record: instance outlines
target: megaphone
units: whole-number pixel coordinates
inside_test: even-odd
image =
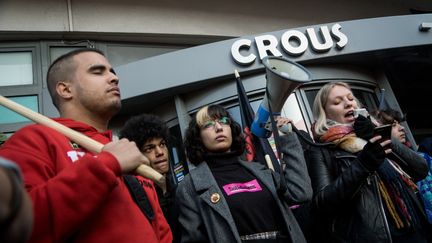
[[[258,137],[267,138],[271,135],[271,131],[266,126],[270,121],[270,108],[274,115],[280,115],[280,112],[288,96],[299,86],[310,81],[311,81],[311,74],[307,69],[299,64],[281,57],[267,56],[262,61],[266,69],[266,78],[267,82],[266,87],[266,92],[263,100],[258,109],[251,127],[252,133]]]

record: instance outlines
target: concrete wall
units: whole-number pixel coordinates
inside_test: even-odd
[[[0,34],[8,33],[18,31],[33,32],[37,31],[58,32],[86,32],[150,35],[193,35],[234,37],[315,24],[364,18],[409,14],[409,8],[432,11],[432,1],[424,0],[383,0],[379,1],[371,0],[341,1],[319,0],[310,1],[298,0],[284,0],[262,1],[257,0],[243,1],[222,0],[218,1],[179,0],[125,0],[121,1],[113,0],[43,0],[39,1],[29,0],[0,0]]]

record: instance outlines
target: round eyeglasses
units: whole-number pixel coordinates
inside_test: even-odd
[[[231,123],[231,119],[227,117],[222,117],[215,119],[206,121],[202,126],[203,129],[214,129],[216,125],[216,123],[218,123],[222,126],[229,126]]]

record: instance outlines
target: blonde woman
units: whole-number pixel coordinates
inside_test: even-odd
[[[324,220],[321,226],[325,229],[331,242],[427,242],[427,232],[424,214],[413,189],[395,169],[386,158],[392,151],[390,139],[382,140],[380,136],[357,136],[371,129],[364,129],[358,125],[357,120],[361,120],[365,124],[366,117],[354,118],[354,109],[358,108],[359,104],[353,94],[349,85],[343,82],[335,82],[324,85],[318,93],[315,99],[313,109],[316,121],[313,128],[316,141],[330,144],[320,149],[312,149],[307,155],[309,171],[314,191],[313,206]],[[413,163],[421,163],[404,165],[413,168],[425,168],[422,161],[409,161]],[[425,173],[421,170],[412,170],[411,177],[421,177]]]

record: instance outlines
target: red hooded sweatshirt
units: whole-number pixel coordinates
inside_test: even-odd
[[[22,170],[26,188],[32,198],[34,214],[33,232],[30,242],[94,242],[172,242],[172,236],[171,231],[163,215],[153,183],[147,179],[137,176],[147,195],[155,213],[155,218],[151,223],[146,217],[135,202],[122,178],[121,170],[118,162],[114,156],[108,152],[103,152],[95,155],[80,147],[76,147],[68,138],[50,128],[39,125],[29,125],[19,130],[0,147],[0,155],[17,163]],[[100,134],[96,129],[85,124],[68,119],[59,119],[55,120],[103,144],[110,142],[112,138],[111,130]]]

